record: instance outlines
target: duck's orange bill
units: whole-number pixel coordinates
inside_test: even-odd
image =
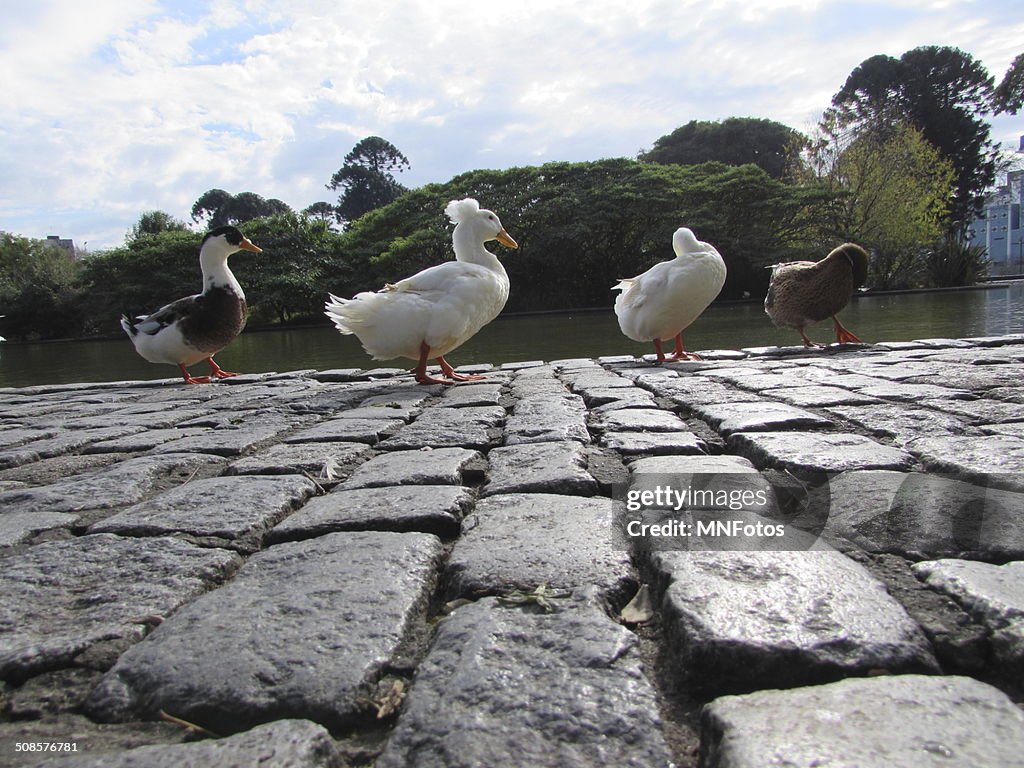
[[[517,243],[503,228],[496,236],[495,240],[508,247],[514,249],[519,248]]]
[[[240,249],[248,251],[255,253],[261,253],[262,249],[254,244],[247,238],[244,237],[239,245]]]

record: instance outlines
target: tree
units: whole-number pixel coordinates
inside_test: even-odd
[[[34,240],[7,233],[0,233],[0,306],[4,315],[4,336],[25,340],[59,338],[79,333],[80,314],[77,305],[76,279],[81,267],[66,251],[47,245],[44,241]]]
[[[715,161],[737,166],[751,163],[760,167],[773,178],[781,178],[796,155],[804,140],[801,134],[785,125],[766,119],[732,117],[720,122],[710,121],[692,121],[657,140],[651,150],[640,153],[639,159],[644,162],[688,165]]]
[[[831,201],[818,220],[823,242],[854,241],[873,252],[871,283],[876,287],[905,287],[915,282],[922,267],[920,254],[941,236],[945,229],[955,176],[952,164],[924,138],[923,133],[908,123],[897,124],[882,131],[842,132],[834,114],[827,113],[806,155],[810,176],[823,185]]]
[[[956,173],[955,194],[950,209],[949,234],[962,233],[980,210],[986,190],[994,183],[998,150],[990,140],[990,126],[982,116],[993,109],[993,81],[980,62],[957,48],[926,46],[906,52],[898,60],[884,55],[873,56],[856,67],[831,102],[840,126],[859,132],[889,130],[906,121],[920,130],[924,138],[952,163]]]
[[[410,167],[409,161],[394,145],[380,137],[373,136],[361,139],[345,157],[342,166],[332,177],[326,188],[333,190],[341,190],[335,215],[340,223],[345,224],[353,222],[367,213],[390,203],[406,192],[406,188],[397,182],[392,172],[399,172]]]
[[[158,210],[153,210],[142,213],[138,221],[129,232],[127,236],[130,241],[147,234],[151,235],[166,231],[188,231],[188,225],[183,221],[176,219],[168,213]]]
[[[221,189],[215,188],[203,193],[192,206],[191,214],[193,221],[204,223],[210,229],[229,224],[238,224],[258,218],[292,212],[291,208],[280,199],[265,199],[256,193],[246,192],[233,195]]]
[[[325,222],[333,221],[336,217],[336,210],[334,206],[324,201],[318,201],[303,209],[302,214],[308,218],[314,219]]]
[[[1003,79],[995,89],[994,98],[998,111],[1016,115],[1024,106],[1024,52],[1015,58]]]
[[[724,296],[765,290],[769,272],[762,266],[806,253],[808,191],[771,178],[755,165],[732,167],[717,163],[688,166],[652,164],[623,159],[578,163],[557,163],[498,171],[475,171],[412,191],[357,220],[341,237],[342,264],[326,266],[327,289],[346,298],[362,290],[375,290],[423,268],[451,259],[451,228],[442,211],[449,200],[471,195],[499,214],[504,225],[520,244],[519,251],[501,255],[512,286],[507,308],[512,311],[610,306],[615,298],[610,287],[621,277],[642,271],[657,261],[672,258],[671,236],[679,226],[691,226],[701,239],[714,243],[726,259],[730,272]]]

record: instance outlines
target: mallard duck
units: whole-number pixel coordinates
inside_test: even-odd
[[[484,247],[485,242],[495,240],[510,248],[518,248],[516,241],[508,234],[494,212],[481,208],[476,200],[468,198],[448,203],[445,212],[455,227],[452,236],[456,260],[428,268],[375,292],[361,292],[350,300],[331,295],[325,306],[326,314],[342,334],[356,334],[368,354],[379,360],[403,357],[418,361],[413,371],[418,384],[447,384],[484,378],[456,373],[444,356],[461,345],[497,316],[506,303],[509,291],[508,277],[498,258]],[[426,373],[428,359],[436,359],[445,378],[435,378]]]
[[[673,235],[672,245],[677,258],[656,265],[634,278],[623,279],[611,289],[623,291],[615,301],[614,309],[622,332],[630,339],[641,342],[653,341],[658,361],[701,358],[684,350],[682,334],[720,293],[727,274],[725,262],[714,247],[698,240],[690,229],[681,226]],[[675,338],[675,351],[668,359],[663,352],[661,341]]]
[[[121,317],[121,325],[140,355],[147,361],[178,365],[187,384],[210,383],[210,376],[192,377],[186,367],[201,361],[209,363],[212,378],[228,378],[238,374],[222,370],[212,358],[240,333],[246,323],[247,307],[243,291],[227,264],[228,256],[240,250],[261,253],[262,249],[253,244],[235,226],[223,226],[210,231],[203,239],[200,250],[203,289],[200,294],[179,299],[149,315],[138,316],[133,324],[126,315]]]
[[[837,343],[860,343],[860,339],[843,326],[835,315],[848,304],[854,289],[863,285],[867,278],[869,256],[863,248],[853,243],[846,243],[835,248],[823,259],[817,262],[801,261],[774,265],[764,305],[767,314],[776,326],[792,328],[799,333],[805,347],[818,347],[825,346],[811,341],[805,333],[806,326],[832,317]]]

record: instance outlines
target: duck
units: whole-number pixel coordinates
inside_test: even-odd
[[[672,236],[672,245],[676,258],[656,264],[638,276],[620,280],[611,290],[621,290],[615,301],[614,309],[621,330],[626,337],[639,342],[653,342],[659,364],[668,360],[699,360],[701,356],[684,351],[683,333],[719,294],[727,276],[726,264],[714,246],[698,240],[691,229],[681,226]],[[662,341],[675,338],[675,351],[667,357],[663,351]]]
[[[825,346],[811,341],[806,334],[805,327],[832,317],[837,343],[861,343],[860,339],[841,324],[836,315],[849,303],[853,291],[865,284],[868,272],[869,255],[861,246],[848,242],[836,247],[824,258],[817,262],[801,261],[782,263],[771,266],[772,272],[764,305],[765,312],[776,326],[791,328],[799,333],[806,348]]]
[[[361,292],[349,300],[330,293],[324,311],[342,335],[356,335],[367,353],[375,360],[387,360],[401,357],[417,361],[413,373],[418,384],[445,384],[481,380],[483,376],[458,374],[444,357],[473,336],[501,312],[509,295],[509,277],[496,255],[485,248],[487,242],[494,240],[511,249],[519,248],[493,211],[481,208],[477,200],[467,198],[448,202],[444,212],[455,226],[452,237],[455,260],[430,267],[375,292]],[[443,374],[441,378],[428,375],[426,368],[429,359],[437,360]]]
[[[222,379],[239,375],[219,368],[213,357],[231,342],[243,330],[247,317],[247,306],[243,290],[228,266],[228,257],[239,250],[260,254],[263,250],[254,244],[235,226],[228,225],[216,228],[207,233],[201,242],[199,258],[202,275],[202,292],[173,302],[148,315],[139,315],[133,323],[125,314],[121,318],[121,325],[139,354],[149,362],[178,365],[186,384],[210,383],[211,377]],[[191,376],[187,367],[204,360],[211,369],[210,376]]]

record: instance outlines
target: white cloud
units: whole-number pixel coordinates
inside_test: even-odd
[[[1024,36],[1024,23],[1001,1],[933,3],[929,0],[848,3],[825,0],[631,0],[592,0],[588,3],[501,0],[477,6],[451,0],[366,4],[331,0],[218,0],[195,15],[170,2],[125,4],[114,0],[53,0],[8,14],[0,44],[0,228],[35,237],[58,232],[97,247],[117,244],[142,211],[156,207],[186,219],[193,200],[212,186],[278,197],[298,208],[331,195],[323,186],[353,144],[365,135],[382,134],[408,155],[414,168],[401,179],[411,186],[442,180],[470,169],[630,155],[690,119],[719,119],[733,115],[771,118],[805,130],[856,65],[876,52],[894,55],[923,44],[955,44],[982,60],[996,78],[1001,77]],[[1024,132],[1020,120],[999,120],[1000,135]]]

